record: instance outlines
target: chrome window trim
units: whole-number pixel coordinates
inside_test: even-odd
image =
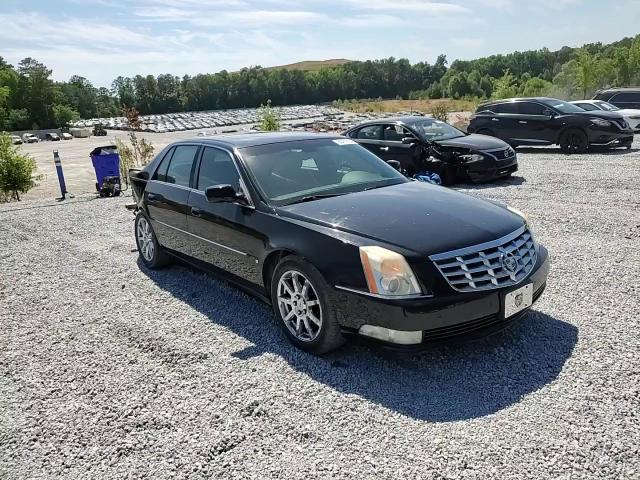
[[[411,295],[391,296],[376,294],[369,292],[351,288],[338,285],[333,285],[336,289],[365,296],[383,300],[409,300],[426,299],[433,298],[433,295],[417,294]]]
[[[475,253],[484,250],[497,247],[523,234],[527,228],[525,224],[515,231],[507,235],[495,240],[451,251],[436,254],[429,256],[429,259],[433,261],[443,260],[455,256],[463,256]]]
[[[228,250],[243,256],[249,256],[249,254],[224,245],[207,239],[191,233],[168,224],[157,220],[153,220],[154,222],[185,234],[214,245],[221,248]]]

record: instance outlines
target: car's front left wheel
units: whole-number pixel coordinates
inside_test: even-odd
[[[290,341],[299,348],[314,354],[323,354],[336,349],[342,345],[345,341],[335,316],[329,297],[329,286],[319,271],[311,264],[295,256],[289,256],[282,259],[275,269],[271,283],[271,296],[274,309],[280,324]]]
[[[145,266],[152,269],[160,268],[170,263],[170,257],[160,245],[157,240],[155,233],[148,218],[141,212],[136,215],[135,225],[136,243],[140,257]]]

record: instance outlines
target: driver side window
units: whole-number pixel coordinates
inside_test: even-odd
[[[238,191],[240,188],[240,177],[238,171],[232,158],[228,152],[215,148],[205,146],[202,156],[198,174],[197,189],[203,191],[210,186],[219,185],[231,185]]]

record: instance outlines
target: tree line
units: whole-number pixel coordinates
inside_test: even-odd
[[[124,107],[134,107],[142,114],[153,114],[260,106],[270,100],[273,105],[320,103],[343,99],[388,98],[422,99],[427,98],[505,98],[513,96],[553,95],[568,98],[588,97],[599,87],[640,84],[640,35],[609,44],[594,43],[578,48],[564,47],[556,52],[545,49],[490,56],[469,61],[457,60],[448,65],[446,56],[440,55],[433,65],[426,62],[411,63],[406,59],[391,58],[372,61],[356,61],[315,71],[268,69],[257,67],[244,68],[236,72],[223,71],[182,77],[169,74],[115,78],[110,89],[94,87],[86,78],[75,75],[66,82],[52,81],[52,71],[33,58],[26,58],[14,67],[0,58],[0,131],[58,127],[64,127],[75,119],[119,116]]]

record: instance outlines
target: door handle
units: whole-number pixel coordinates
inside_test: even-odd
[[[202,212],[201,210],[195,207],[192,207],[191,210],[191,215],[196,217],[200,217],[200,216]]]
[[[496,118],[492,118],[492,121],[497,122],[501,121],[500,120]]]
[[[520,124],[527,124],[527,121],[519,121]]]
[[[380,147],[380,150],[384,151],[388,151],[389,149],[389,147],[383,146],[384,147]]]

